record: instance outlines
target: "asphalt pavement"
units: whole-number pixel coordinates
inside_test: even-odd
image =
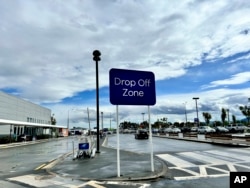
[[[153,180],[161,177],[168,176],[168,168],[164,162],[160,160],[156,157],[153,158],[154,164],[154,171],[152,171],[151,161],[150,154],[144,153],[143,154],[120,150],[120,162],[117,161],[117,149],[106,147],[106,139],[102,137],[101,141],[101,145],[98,154],[97,152],[93,158],[84,157],[86,158],[73,159],[73,151],[66,154],[51,162],[51,165],[49,165],[44,169],[51,174],[56,175],[67,178],[90,181],[90,180],[103,181],[134,181]],[[207,142],[214,144],[223,142],[223,144],[227,144],[231,145],[233,143],[226,141],[216,141],[218,140],[209,141],[194,139],[190,139],[190,141]],[[19,146],[23,144],[29,144],[29,142],[24,143],[16,144],[10,144],[9,147],[15,147]],[[239,146],[249,146],[249,140],[243,144],[242,142]],[[7,148],[9,145],[3,145],[2,148]],[[118,174],[118,167],[120,172],[118,176]]]
[[[126,151],[120,150],[120,165],[118,165],[117,156],[117,150],[113,148],[106,147],[106,141],[108,141],[105,138],[101,139],[102,144],[100,147],[100,152],[96,154],[94,158],[82,158],[73,160],[73,155],[68,155],[62,160],[58,161],[55,166],[47,170],[50,173],[54,173],[61,176],[65,177],[69,177],[73,179],[89,180],[106,181],[136,181],[151,180],[166,176],[168,176],[168,168],[164,162],[160,160],[156,157],[154,157],[154,171],[152,171],[151,161],[150,154],[142,154]],[[213,144],[234,145],[235,143],[230,142],[226,140],[211,140],[188,139],[184,139],[182,137],[181,140],[186,140],[200,142],[204,142]],[[239,146],[249,146],[249,142],[239,143],[235,144]],[[120,177],[118,174],[118,167],[120,170]],[[175,139],[181,139],[176,136]],[[167,137],[173,139],[174,137]]]
[[[111,181],[136,181],[151,180],[159,178],[165,176],[167,173],[167,167],[164,162],[154,157],[153,172],[152,170],[150,154],[140,154],[132,152],[120,150],[120,166],[117,160],[117,150],[115,149],[106,147],[104,139],[102,139],[103,143],[100,147],[99,152],[92,158],[84,157],[86,158],[73,159],[73,153],[66,155],[64,159],[60,159],[52,168],[47,169],[48,172],[54,174],[69,178],[82,180]]]

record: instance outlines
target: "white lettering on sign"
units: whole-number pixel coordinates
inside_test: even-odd
[[[137,88],[140,87],[150,87],[150,83],[151,83],[150,79],[139,79],[138,81],[134,80],[125,80],[118,78],[120,77],[115,77],[114,80],[114,84],[118,86],[118,85],[122,86],[126,86],[132,88],[137,86]],[[144,91],[140,90],[133,90],[125,88],[122,88],[123,92],[123,95],[121,96],[128,97],[144,97]]]
[[[135,80],[123,80],[117,77],[115,77],[114,80],[115,81],[114,84],[116,85],[120,85],[124,86],[135,87],[138,83],[138,86],[143,87],[150,87],[150,79],[139,79],[137,82],[137,84]]]
[[[138,85],[141,87],[145,87],[143,86],[148,87],[150,86],[150,79],[144,79],[146,80],[141,79],[139,80],[138,81]]]
[[[132,87],[136,86],[136,82],[133,80],[121,80],[121,79],[116,77],[115,80],[115,85],[123,85]]]
[[[132,97],[136,96],[137,97],[143,97],[144,96],[144,92],[142,91],[137,91],[129,90],[125,88],[123,88],[123,96],[128,97],[126,96]]]

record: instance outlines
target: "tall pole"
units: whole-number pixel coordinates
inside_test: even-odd
[[[111,129],[111,112],[110,114],[110,131]]]
[[[68,137],[69,135],[69,109],[68,112],[68,116],[67,123],[67,127]]]
[[[68,115],[67,124],[67,128],[69,132],[69,109],[68,111]]]
[[[193,97],[193,99],[194,99],[196,103],[196,107],[197,119],[197,124],[199,128],[199,120],[198,113],[197,100],[200,98],[198,97]]]
[[[142,115],[142,119],[144,124],[144,117],[145,113],[141,113]]]
[[[187,117],[186,104],[187,102],[184,103],[185,107],[185,116],[186,124],[185,127],[187,124]]]
[[[93,59],[96,63],[96,113],[97,129],[97,149],[96,153],[100,153],[99,148],[99,136],[100,138],[99,131],[99,84],[98,69],[98,61],[100,61],[101,60],[100,55],[101,57],[101,52],[97,50],[93,51],[93,57],[94,55]]]
[[[102,123],[101,121],[102,128],[102,132],[103,130],[103,112],[101,112],[101,117]]]
[[[89,127],[89,135],[91,135],[91,129],[90,122],[89,113],[89,109],[87,108],[88,119]]]

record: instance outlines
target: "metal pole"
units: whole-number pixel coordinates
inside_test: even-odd
[[[69,111],[68,109],[68,115],[67,124],[67,128],[68,130],[67,129],[68,133],[68,137],[69,135]]]
[[[89,109],[87,108],[88,119],[89,127],[89,135],[91,135],[91,129],[90,122],[89,113]]]
[[[186,104],[187,102],[184,103],[185,107],[185,114],[186,124],[185,127],[187,124],[187,117]]]
[[[193,97],[193,99],[194,99],[196,103],[196,107],[197,119],[198,123],[197,124],[199,128],[199,120],[198,113],[197,100],[200,98],[198,97]]]
[[[117,177],[120,177],[120,148],[119,133],[119,118],[118,109],[118,105],[116,105],[116,114],[117,128]]]
[[[111,112],[110,114],[110,131],[111,129]]]
[[[100,51],[96,50],[94,51],[93,52],[93,57],[94,55],[93,59],[96,63],[96,113],[97,129],[97,149],[96,153],[100,153],[99,148],[99,137],[100,139],[99,130],[99,84],[98,69],[98,61],[102,60],[101,59],[100,57],[101,55]]]
[[[148,114],[149,128],[149,135],[150,143],[151,157],[150,156],[151,160],[151,171],[154,172],[154,166],[153,153],[153,149],[152,134],[152,130],[150,116],[150,106],[148,106]]]
[[[101,112],[102,125],[102,132],[103,130],[103,112]]]

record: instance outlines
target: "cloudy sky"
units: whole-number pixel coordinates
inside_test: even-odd
[[[199,117],[203,122],[202,112],[209,112],[212,116],[212,121],[220,120],[221,108],[230,109],[230,118],[233,113],[238,120],[244,118],[238,108],[242,105],[247,105],[250,94],[250,3],[246,0],[188,0],[182,1],[160,0],[26,0],[0,0],[0,90],[52,109],[59,125],[67,125],[68,114],[70,118],[70,127],[81,125],[88,128],[87,113],[88,108],[92,126],[95,126],[96,95],[95,68],[92,52],[97,49],[101,51],[101,60],[99,64],[100,108],[104,117],[104,125],[115,127],[115,117],[116,107],[109,102],[109,69],[114,68],[151,71],[155,74],[156,96],[156,104],[150,107],[152,121],[166,116],[170,122],[180,122],[185,121],[185,106],[186,108],[188,121],[193,121],[196,116],[196,107],[193,97],[199,97],[198,103]],[[146,121],[149,107],[121,105],[119,109],[120,121],[142,122],[144,112]]]

